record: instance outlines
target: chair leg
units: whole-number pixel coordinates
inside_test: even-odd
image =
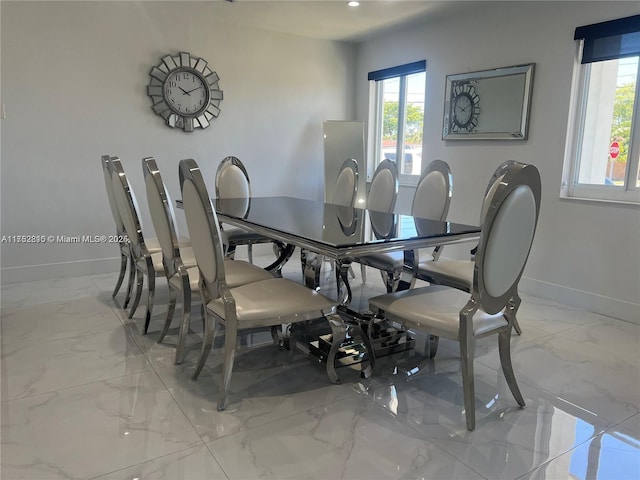
[[[158,339],[158,343],[162,343],[162,342],[169,330],[173,317],[175,311],[176,301],[177,296],[174,288],[169,287],[169,300],[167,316],[165,323],[161,331],[160,335]]]
[[[332,343],[327,360],[327,373],[332,383],[340,385],[341,381],[335,370],[335,361],[337,353],[346,336],[346,327],[342,318],[337,313],[333,313],[326,316],[332,331]]]
[[[112,297],[116,296],[123,282],[125,276],[127,265],[128,259],[128,255],[121,253],[121,259],[120,270],[117,282],[113,292]]]
[[[126,295],[124,304],[122,305],[125,310],[129,304],[133,290],[133,285],[135,280],[136,270],[135,262],[132,256],[129,254],[129,276]]]
[[[500,359],[503,372],[508,385],[511,392],[519,406],[523,407],[525,406],[525,402],[517,383],[513,369],[511,358],[511,349],[510,345],[511,341],[511,327],[499,333],[499,339],[498,337]]]
[[[367,280],[366,279],[366,269],[365,265],[361,264],[360,266],[361,270],[361,273],[362,283],[365,284]]]
[[[248,259],[249,263],[253,264],[253,252],[252,245],[250,244],[247,245],[247,249]]]
[[[183,361],[186,339],[188,335],[190,324],[191,298],[191,292],[190,288],[184,288],[183,285],[182,315],[179,334],[174,363],[179,364]],[[207,316],[206,315],[203,310],[203,316]]]
[[[464,403],[467,429],[472,432],[475,428],[475,397],[474,374],[474,359],[475,341],[470,335],[465,341],[464,336],[460,343],[461,363]]]
[[[143,286],[143,280],[144,274],[141,270],[137,270],[137,276],[136,291],[134,299],[130,309],[129,315],[128,319],[132,319],[139,304],[142,292]]]
[[[518,310],[521,303],[521,299],[516,291],[512,298],[510,299],[509,304],[507,309],[507,313],[511,318],[513,327],[517,334],[519,335],[523,334],[521,328],[517,320],[516,314]]]
[[[205,312],[203,320],[205,324],[205,328],[203,334],[203,339],[200,356],[194,372],[192,376],[192,380],[196,380],[198,377],[206,361],[212,346],[215,333],[215,319],[213,315],[209,315]]]
[[[395,292],[398,288],[400,280],[400,272],[392,272],[380,271],[386,288],[387,293],[391,293]]]
[[[148,330],[149,325],[152,312],[155,293],[155,272],[153,266],[148,264],[148,285],[147,306],[146,310],[145,319],[144,334],[146,334]]]
[[[223,411],[226,407],[228,403],[228,396],[232,371],[234,362],[237,339],[237,325],[233,322],[227,321],[225,327],[225,340],[222,379],[221,396],[217,406],[217,411]]]

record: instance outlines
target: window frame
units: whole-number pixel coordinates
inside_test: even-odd
[[[368,78],[370,84],[369,113],[370,123],[369,121],[368,163],[371,167],[366,176],[370,181],[372,173],[381,161],[382,155],[381,143],[383,123],[383,81],[392,78],[399,78],[398,130],[396,144],[396,160],[392,160],[398,167],[398,177],[400,185],[417,185],[421,173],[409,174],[402,173],[402,164],[397,161],[405,156],[405,147],[404,143],[407,101],[407,77],[414,74],[425,73],[425,98],[423,106],[423,120],[422,153],[424,149],[424,122],[426,106],[426,60],[422,60],[381,70],[370,72]],[[423,166],[421,163],[421,171]]]
[[[634,110],[632,115],[630,136],[624,185],[600,185],[579,183],[579,174],[590,79],[593,62],[583,62],[585,38],[578,38],[578,31],[596,26],[579,27],[576,31],[577,47],[574,62],[569,121],[560,196],[566,198],[640,205],[640,188],[637,184],[640,164],[640,61],[638,62],[634,102]]]

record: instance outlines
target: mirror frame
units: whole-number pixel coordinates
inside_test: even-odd
[[[458,139],[465,140],[485,139],[492,140],[526,140],[528,136],[528,125],[533,83],[534,63],[520,65],[446,76],[446,83],[444,107],[442,140],[449,140]],[[521,110],[520,121],[517,130],[512,131],[459,131],[454,132],[452,128],[453,122],[451,110],[453,105],[453,98],[456,86],[463,85],[477,85],[484,80],[500,77],[523,75],[524,89],[522,104],[513,105]],[[479,117],[482,113],[482,101],[479,101]]]

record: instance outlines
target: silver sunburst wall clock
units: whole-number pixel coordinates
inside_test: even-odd
[[[220,113],[220,104],[223,98],[223,93],[219,86],[219,77],[217,73],[209,68],[207,61],[186,52],[180,52],[177,56],[167,55],[162,58],[160,63],[152,68],[149,74],[150,78],[147,88],[147,93],[152,101],[152,108],[156,114],[163,118],[169,127],[181,129],[187,132],[192,132],[197,128],[203,129],[208,127],[213,119],[218,117]]]

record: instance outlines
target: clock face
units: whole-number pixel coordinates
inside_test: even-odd
[[[161,116],[169,127],[183,130],[187,132],[192,132],[197,128],[207,128],[213,119],[217,118],[220,113],[220,104],[223,98],[223,93],[219,87],[219,77],[216,72],[211,70],[205,60],[182,51],[176,56],[166,55],[158,65],[153,67],[149,73],[150,79],[147,89],[147,94],[152,100],[152,108],[157,115]]]
[[[208,100],[209,90],[204,79],[200,75],[193,71],[185,69],[175,71],[168,75],[165,81],[163,89],[165,99],[170,109],[181,115],[188,116],[196,116],[203,112],[209,104]]]
[[[457,84],[452,88],[451,113],[450,117],[451,121],[450,130],[453,132],[471,132],[478,126],[478,117],[480,110],[479,105],[479,98],[473,86],[467,83],[463,84]]]

